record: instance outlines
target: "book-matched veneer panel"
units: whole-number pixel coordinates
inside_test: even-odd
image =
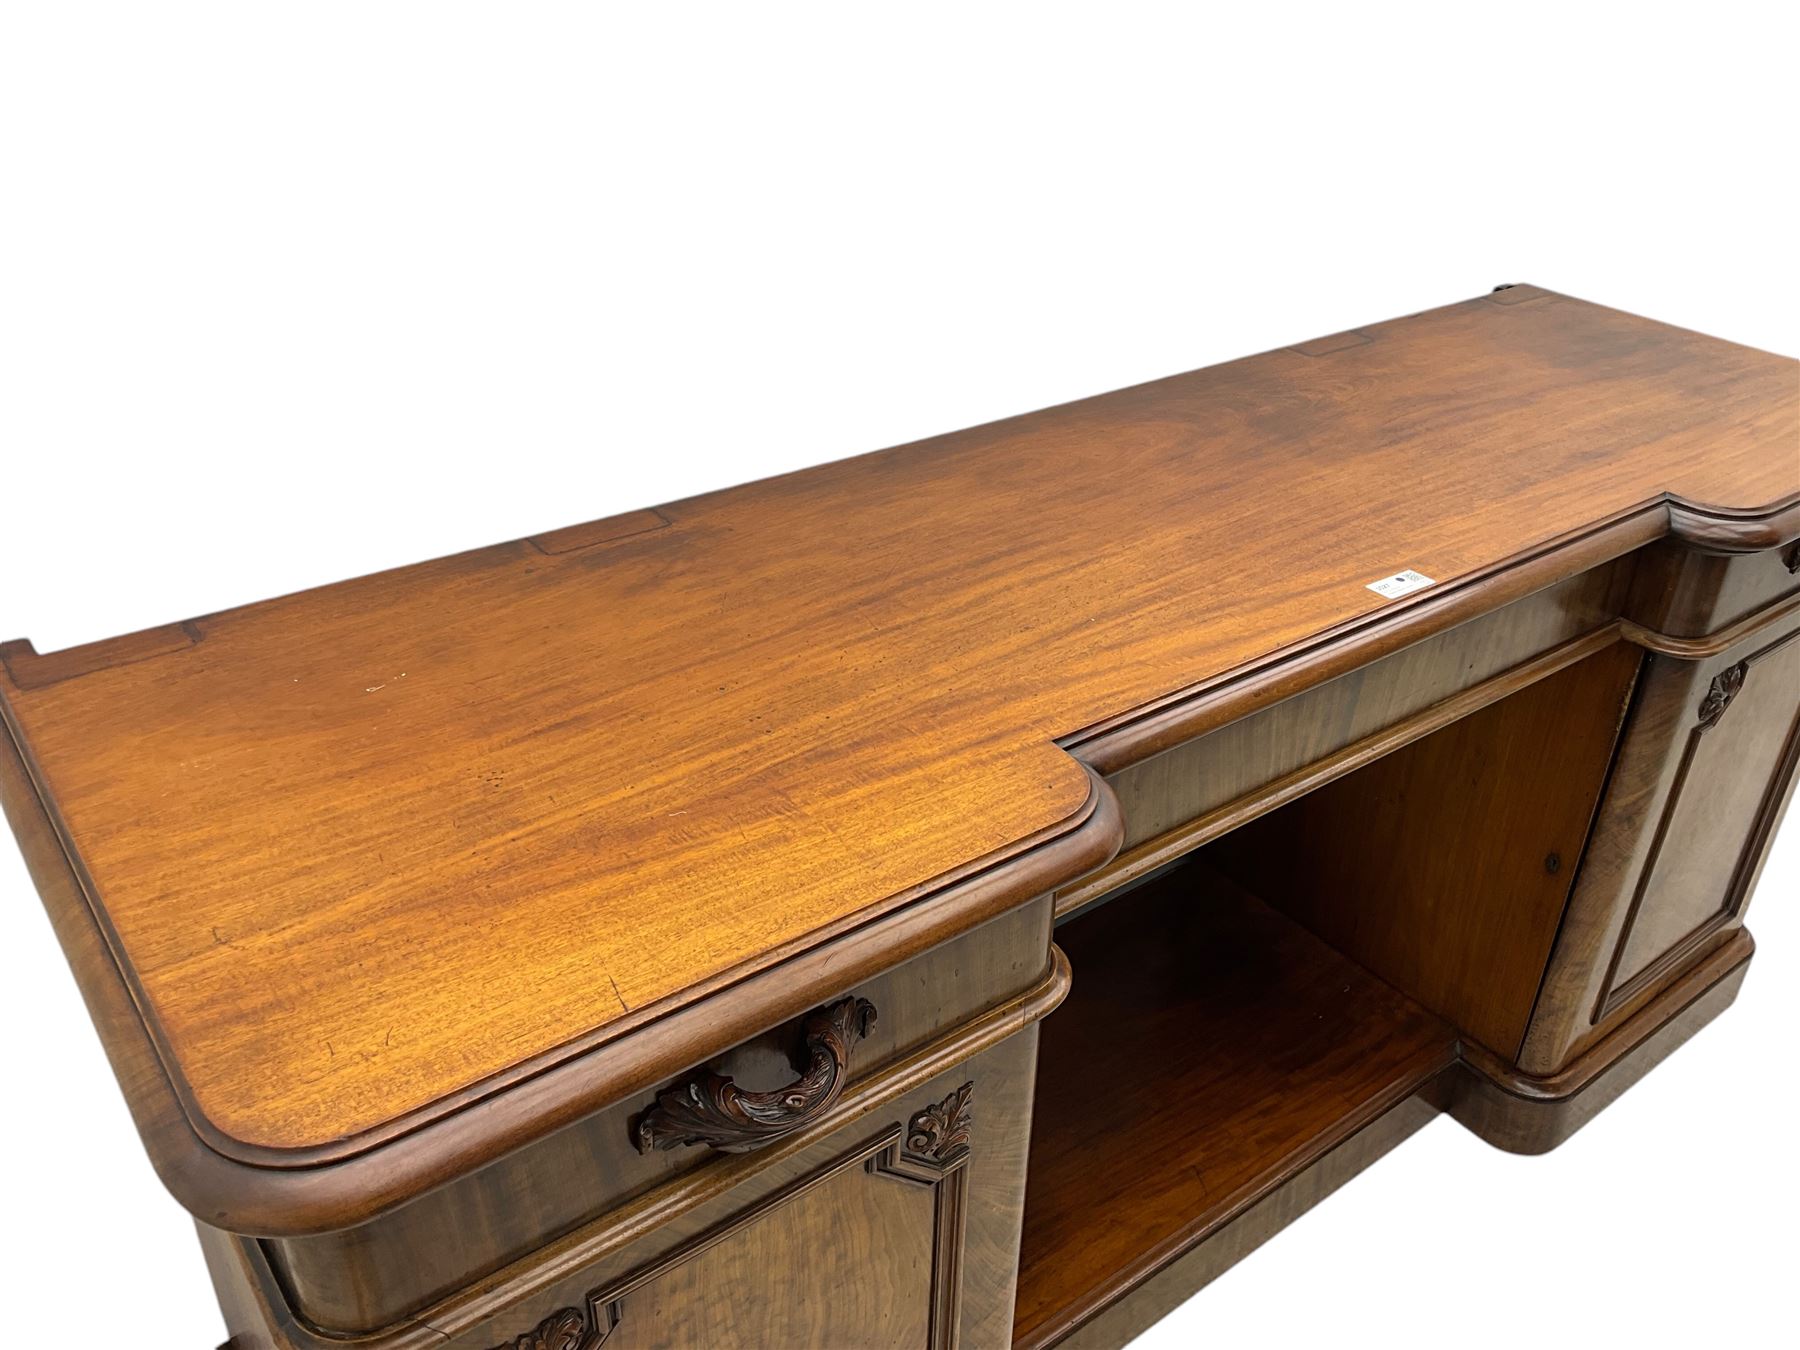
[[[236,1350],[570,1350],[610,1347],[906,1345],[931,1350],[1004,1345],[1011,1325],[1037,1030],[1039,1007],[1014,1010],[1004,1036],[965,1058],[937,1061],[880,1099],[855,1102],[828,1128],[772,1145],[757,1156],[712,1155],[693,1171],[367,1338],[322,1332],[297,1313],[264,1245],[201,1225],[200,1234]]]
[[[1042,1027],[1014,1344],[1043,1346],[1080,1324],[1433,1081],[1455,1059],[1455,1034],[1447,1025],[1196,859],[1062,926],[1057,937],[1074,970],[1075,992]]]
[[[1676,961],[1701,938],[1737,916],[1748,899],[1748,886],[1793,771],[1800,726],[1800,630],[1796,630],[1725,666],[1710,678],[1681,744],[1670,795],[1659,818],[1601,996],[1598,1012],[1602,1018],[1655,978],[1658,966]]]
[[[1604,1037],[1740,926],[1800,765],[1800,629],[1790,622],[1757,628],[1723,651],[1696,661],[1667,653],[1648,657],[1606,794],[1519,1062],[1528,1073],[1553,1074]]]
[[[1487,1046],[1511,1057],[1524,1033],[1602,788],[1641,657],[1636,647],[1616,644],[1227,836],[1212,847],[1218,864],[1340,950]]]

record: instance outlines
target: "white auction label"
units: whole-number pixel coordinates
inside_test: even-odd
[[[1367,584],[1367,588],[1388,599],[1398,598],[1433,584],[1434,580],[1412,569],[1408,569],[1375,582]]]

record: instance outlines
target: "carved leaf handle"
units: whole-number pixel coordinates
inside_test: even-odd
[[[847,1082],[853,1043],[866,1036],[877,1018],[874,1006],[863,998],[846,999],[810,1014],[802,1026],[808,1064],[798,1081],[771,1092],[747,1092],[728,1077],[702,1070],[664,1090],[637,1121],[632,1135],[640,1153],[704,1143],[725,1152],[748,1152],[814,1122],[831,1109]]]

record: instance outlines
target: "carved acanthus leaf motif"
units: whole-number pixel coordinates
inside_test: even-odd
[[[574,1308],[567,1308],[554,1313],[532,1330],[500,1346],[495,1350],[588,1350],[588,1320],[582,1312]]]
[[[846,999],[810,1015],[802,1026],[808,1062],[796,1083],[772,1092],[747,1092],[727,1077],[703,1070],[663,1091],[638,1121],[633,1135],[640,1152],[704,1143],[726,1152],[749,1152],[819,1118],[835,1103],[847,1079],[852,1044],[867,1035],[877,1017],[874,1007],[865,999]]]
[[[600,1350],[620,1322],[621,1310],[618,1300],[601,1303],[596,1296],[590,1296],[588,1313],[573,1307],[561,1309],[547,1317],[532,1330],[498,1346],[493,1350]]]
[[[915,1114],[909,1121],[905,1149],[908,1154],[947,1164],[969,1149],[972,1121],[971,1097],[973,1085],[972,1080],[958,1088],[942,1101]]]
[[[1715,676],[1698,710],[1699,722],[1698,730],[1705,731],[1716,726],[1732,702],[1743,687],[1748,669],[1747,662],[1740,662]]]
[[[1800,574],[1800,540],[1796,540],[1781,556],[1787,571],[1791,573]]]

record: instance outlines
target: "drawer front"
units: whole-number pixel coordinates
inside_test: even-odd
[[[1058,912],[1066,912],[1114,887],[1140,863],[1153,866],[1227,831],[1259,811],[1293,797],[1574,661],[1610,640],[1601,630],[1616,619],[1625,599],[1634,560],[1627,558],[1567,580],[1107,776],[1126,819],[1125,847],[1116,863],[1064,892]]]
[[[1800,540],[1779,549],[1753,554],[1721,555],[1699,553],[1672,541],[1663,541],[1643,553],[1634,578],[1629,613],[1633,620],[1654,632],[1676,638],[1698,639],[1745,621],[1800,596]]]
[[[364,1226],[341,1233],[266,1243],[297,1311],[311,1324],[345,1334],[386,1327],[518,1259],[580,1224],[590,1222],[722,1156],[770,1146],[792,1132],[804,1136],[844,1093],[981,1018],[984,1012],[1044,983],[1049,946],[1051,902],[1047,896],[879,976],[805,1017],[699,1063],[653,1092],[620,1104]],[[840,1025],[821,1031],[820,1022],[836,1011]]]
[[[498,1309],[444,1307],[426,1318],[465,1350],[564,1350],[827,1345],[835,1348],[999,1346],[1009,1342],[1036,1041],[1035,1025],[820,1140],[756,1178],[631,1244],[599,1255],[576,1271]],[[598,1231],[547,1251],[536,1263],[547,1272],[579,1260],[583,1245],[604,1249],[606,1236]]]

